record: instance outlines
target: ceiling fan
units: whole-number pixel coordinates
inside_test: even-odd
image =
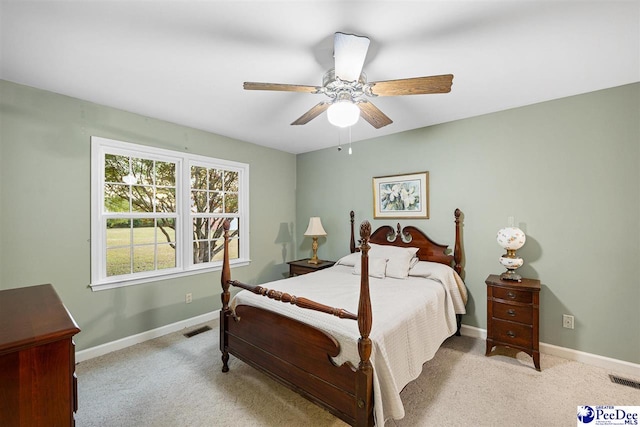
[[[330,122],[339,127],[352,126],[361,116],[377,130],[392,123],[391,119],[366,98],[370,97],[446,93],[450,92],[453,78],[452,74],[373,82],[367,82],[365,74],[362,70],[370,42],[367,37],[337,32],[334,39],[334,54],[335,66],[324,74],[322,86],[299,85],[274,83],[244,82],[244,90],[263,90],[301,92],[326,95],[330,100],[320,102],[294,121],[291,125],[304,125],[326,111]]]

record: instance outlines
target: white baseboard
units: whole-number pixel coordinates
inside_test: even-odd
[[[219,319],[219,310],[208,313],[131,336],[76,352],[76,359],[77,363],[134,345],[152,339],[209,321]],[[607,369],[619,374],[630,375],[636,378],[640,378],[640,365],[629,362],[544,343],[540,343],[540,352],[551,355]],[[461,335],[479,339],[486,339],[486,330],[463,324],[461,328]]]
[[[640,378],[640,364],[633,363],[567,348],[541,342],[539,347],[541,353],[559,357],[591,365],[610,370],[614,373],[632,376],[636,378]],[[461,334],[465,336],[481,339],[486,339],[487,334],[486,330],[462,324],[461,329]]]
[[[206,322],[214,320],[219,318],[219,310],[208,313],[160,327],[152,330],[147,331],[131,336],[76,352],[75,359],[77,363],[84,361],[143,342],[152,339]]]

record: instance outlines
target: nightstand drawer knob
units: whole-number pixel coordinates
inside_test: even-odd
[[[511,291],[510,290],[507,294],[508,297],[514,299],[516,298],[516,293],[515,293]]]
[[[510,316],[516,316],[516,311],[513,309],[509,309],[508,311],[507,309],[507,314]]]
[[[516,333],[510,330],[509,331],[508,330],[506,334],[510,337],[513,338],[517,337],[516,336]]]

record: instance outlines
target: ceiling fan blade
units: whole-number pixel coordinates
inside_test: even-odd
[[[262,90],[281,91],[302,92],[313,93],[317,93],[320,88],[316,86],[301,85],[270,83],[248,82],[244,82],[243,87],[246,90]]]
[[[441,93],[447,93],[451,91],[453,76],[452,74],[443,75],[384,81],[370,83],[370,91],[373,95],[382,96],[392,96]]]
[[[370,42],[367,37],[336,32],[334,41],[335,75],[344,81],[357,81],[360,77]]]
[[[328,102],[322,102],[317,104],[305,113],[290,125],[303,125],[307,123],[328,109],[331,104]]]
[[[363,118],[373,126],[378,129],[394,122],[380,110],[372,103],[365,100],[357,103],[357,105],[361,111],[361,117]]]

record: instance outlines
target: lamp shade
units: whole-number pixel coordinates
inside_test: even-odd
[[[330,105],[327,111],[327,117],[329,122],[333,125],[339,127],[348,127],[356,124],[360,116],[360,110],[358,106],[350,100],[339,100]]]
[[[322,225],[321,221],[319,217],[311,217],[309,221],[308,227],[304,234],[306,236],[326,236],[327,234]]]
[[[516,250],[521,248],[525,243],[526,239],[525,235],[523,231],[516,227],[505,227],[507,228],[500,229],[497,234],[497,241],[500,246],[508,250]]]
[[[516,227],[505,227],[507,228],[500,229],[497,234],[497,241],[500,246],[506,249],[507,253],[503,255],[499,258],[499,262],[508,270],[500,275],[501,280],[509,280],[521,282],[522,277],[514,271],[523,265],[523,259],[516,255],[516,251],[522,247],[525,243],[526,238],[523,231]]]

